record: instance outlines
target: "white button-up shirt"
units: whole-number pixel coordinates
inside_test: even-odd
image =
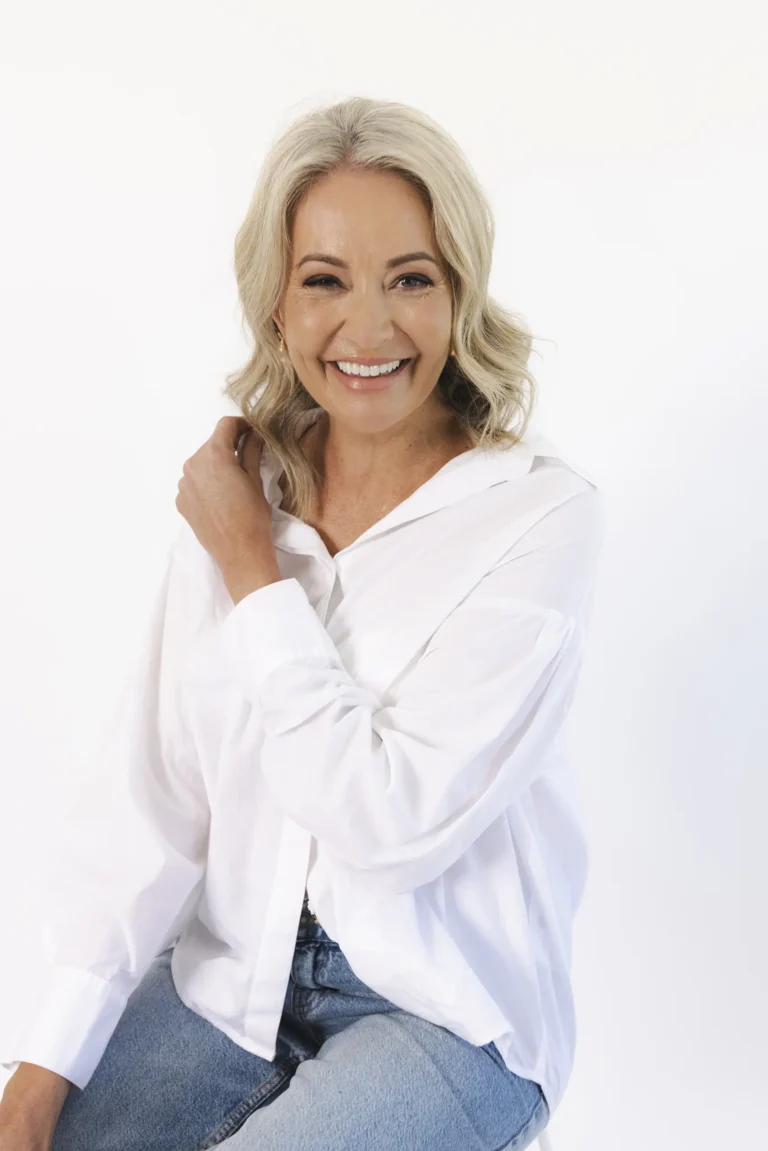
[[[83,1088],[94,1072],[129,997],[157,954],[175,941],[171,969],[180,999],[248,1051],[272,1060],[306,887],[312,908],[359,978],[391,1002],[478,1045],[494,1040],[509,1070],[540,1083],[552,1114],[569,1079],[575,1050],[575,1019],[569,975],[572,919],[582,896],[588,861],[562,729],[577,685],[605,520],[603,496],[593,481],[545,438],[532,430],[512,449],[472,449],[452,459],[400,504],[332,558],[315,528],[282,510],[277,463],[267,448],[260,461],[282,579],[233,603],[217,566],[185,521],[173,543],[140,656],[103,738],[98,761],[66,816],[50,857],[49,903],[40,919],[44,974],[16,1035],[0,1034],[0,1061],[10,1069],[23,1060],[52,1069]]]

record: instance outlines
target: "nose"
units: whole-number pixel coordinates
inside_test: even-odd
[[[397,332],[392,313],[392,304],[386,294],[386,290],[375,285],[368,288],[356,288],[348,294],[343,304],[343,333],[346,341],[357,349],[359,357],[375,357],[379,354],[378,350],[392,345]]]

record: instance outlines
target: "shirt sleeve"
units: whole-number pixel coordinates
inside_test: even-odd
[[[441,875],[534,780],[571,705],[583,656],[585,631],[604,528],[604,500],[596,488],[573,495],[529,529],[435,631],[423,654],[385,707],[372,691],[352,680],[299,582],[290,578],[265,586],[240,600],[222,623],[225,645],[244,692],[261,707],[265,734],[259,761],[263,776],[283,810],[320,841],[347,867],[366,870],[368,882],[399,893],[411,890]]]
[[[125,678],[117,704],[99,736],[95,753],[56,829],[44,867],[45,904],[41,913],[42,974],[34,989],[34,1001],[14,1013],[24,1021],[14,1040],[3,1041],[2,1065],[12,1071],[20,1060],[49,1068],[83,1089],[93,1074],[130,996],[155,956],[171,944],[193,912],[205,866],[209,817],[207,798],[180,715],[178,670],[187,632],[186,571],[174,558],[179,540],[171,547],[135,662]]]

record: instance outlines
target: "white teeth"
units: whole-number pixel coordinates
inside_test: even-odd
[[[349,362],[336,362],[335,366],[345,374],[352,375],[357,375],[365,377],[376,376],[389,373],[397,369],[403,362],[402,360],[394,361],[389,364],[372,366],[356,364]]]

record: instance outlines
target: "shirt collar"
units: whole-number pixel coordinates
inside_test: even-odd
[[[530,425],[520,441],[511,447],[473,448],[451,459],[414,492],[359,536],[344,552],[385,531],[454,503],[465,497],[498,483],[509,481],[529,473],[536,455],[560,459],[595,487],[594,481],[584,469],[565,456],[558,446]],[[283,496],[279,484],[282,468],[268,446],[264,445],[261,460],[261,474],[266,496],[273,510],[274,545],[289,551],[315,551],[320,537],[314,528],[280,508]],[[300,435],[319,417],[322,408],[312,408],[303,414],[299,430]]]

